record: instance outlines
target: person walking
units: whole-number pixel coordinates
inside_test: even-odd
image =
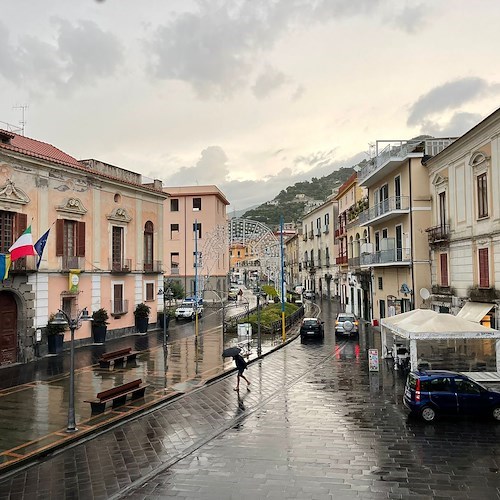
[[[239,391],[240,382],[240,378],[242,378],[246,381],[247,385],[247,389],[249,390],[250,382],[243,374],[244,371],[247,367],[247,363],[243,357],[239,354],[236,355],[232,357],[235,362],[236,366],[238,370],[237,381],[237,385],[234,389],[235,391]]]

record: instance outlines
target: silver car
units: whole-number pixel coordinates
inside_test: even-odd
[[[354,314],[350,313],[339,313],[336,319],[335,326],[335,332],[336,334],[349,336],[358,334],[358,329],[359,323],[357,318]]]

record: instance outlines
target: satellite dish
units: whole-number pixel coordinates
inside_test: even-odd
[[[421,288],[419,292],[419,293],[421,297],[424,301],[428,299],[430,297],[430,293],[428,289],[426,288]]]

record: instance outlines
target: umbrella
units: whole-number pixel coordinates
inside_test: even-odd
[[[233,346],[235,347],[230,347],[225,349],[222,353],[222,357],[233,357],[237,355],[241,352],[241,349],[239,347]]]

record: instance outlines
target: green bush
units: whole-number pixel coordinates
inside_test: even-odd
[[[260,323],[265,327],[270,327],[273,323],[277,321],[281,321],[281,303],[273,303],[269,305],[262,308],[260,312]],[[285,303],[285,317],[289,316],[297,310],[298,306],[294,304],[290,303]],[[249,321],[253,324],[257,324],[258,320],[257,316],[257,312],[253,312],[249,317]],[[246,323],[246,318],[242,318],[239,323]]]
[[[269,285],[264,285],[260,288],[266,293],[266,295],[272,298],[279,296],[275,288]]]

